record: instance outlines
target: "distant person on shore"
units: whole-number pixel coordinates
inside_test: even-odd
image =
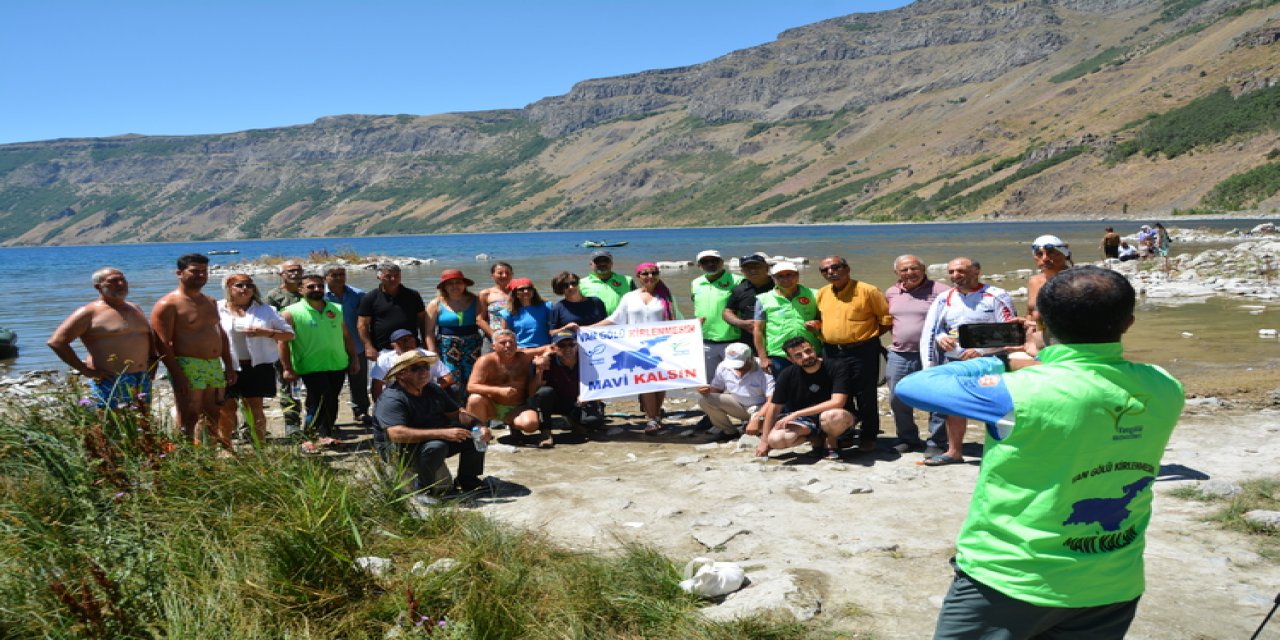
[[[278,342],[292,341],[294,335],[288,323],[283,320],[275,309],[263,302],[252,277],[241,272],[227,277],[223,282],[224,298],[218,304],[221,328],[228,337],[232,360],[236,363],[237,377],[236,383],[228,387],[226,401],[222,404],[219,422],[219,439],[231,440],[239,419],[238,404],[242,403],[248,409],[253,442],[257,445],[265,444],[267,434],[263,398],[275,396],[277,390],[276,367],[279,360]]]
[[[1121,262],[1130,261],[1139,259],[1139,253],[1137,249],[1132,246],[1126,241],[1122,241],[1119,250],[1118,258]]]
[[[607,314],[612,314],[616,309],[623,295],[636,288],[635,282],[631,277],[613,272],[614,263],[612,253],[603,249],[596,249],[590,255],[592,271],[583,278],[579,285],[584,296],[599,298],[603,303]]]
[[[1040,351],[1041,365],[1008,373],[1000,359],[987,357],[946,364],[909,376],[897,386],[904,401],[921,409],[963,416],[986,423],[988,435],[969,513],[960,531],[952,564],[956,575],[940,611],[934,638],[1124,638],[1145,587],[1143,560],[1146,533],[1152,516],[1153,487],[1165,448],[1185,403],[1182,385],[1159,367],[1125,361],[1121,337],[1134,324],[1135,291],[1125,277],[1114,271],[1086,266],[1066,270],[1043,286],[1036,301],[1044,323],[1059,342]]]
[[[724,357],[710,377],[709,383],[696,389],[701,396],[698,400],[699,407],[706,415],[710,422],[712,435],[728,437],[735,436],[743,430],[734,424],[734,420],[740,421],[744,429],[761,416],[765,404],[774,393],[775,383],[774,378],[759,368],[748,345],[734,342],[726,347]]]
[[[959,328],[965,324],[980,323],[1013,322],[1018,316],[1014,303],[1005,290],[981,282],[981,264],[969,258],[959,257],[950,261],[947,266],[949,278],[953,287],[937,297],[928,312],[921,338],[922,364],[925,369],[949,362],[972,359],[1005,351],[999,348],[979,349],[961,347],[959,341]],[[931,418],[931,437],[925,459],[919,463],[925,466],[940,466],[963,463],[962,446],[967,424],[963,416],[951,416],[935,413]]]
[[[886,379],[890,394],[890,408],[893,415],[898,443],[894,445],[895,452],[902,453],[926,450],[926,444],[920,437],[912,408],[901,401],[894,392],[897,384],[904,378],[922,368],[920,342],[928,311],[937,297],[950,288],[943,283],[928,278],[926,266],[921,259],[913,255],[902,255],[892,263],[898,281],[886,289],[885,295],[893,321],[891,332],[892,342],[888,349],[886,369]]]
[[[552,278],[552,289],[558,295],[562,295],[563,299],[554,304],[548,321],[553,334],[558,331],[565,330],[576,331],[581,327],[593,325],[608,317],[604,304],[599,298],[585,296],[581,291],[581,278],[576,274],[565,271]]]
[[[1114,231],[1113,227],[1109,226],[1105,228],[1105,232],[1100,244],[1105,259],[1115,259],[1119,258],[1119,250],[1122,240],[1121,236]]]
[[[151,313],[150,324],[156,335],[158,351],[169,374],[174,393],[179,425],[184,437],[197,444],[201,439],[196,427],[203,417],[208,431],[215,432],[221,405],[225,398],[226,387],[237,381],[236,364],[232,358],[227,335],[221,328],[219,311],[213,298],[200,292],[208,280],[208,257],[203,254],[194,253],[181,256],[177,261],[178,287],[158,300]],[[234,448],[230,438],[219,438],[219,443],[228,455]]]
[[[384,460],[412,471],[415,476],[413,488],[418,494],[414,499],[425,504],[434,505],[451,492],[469,492],[483,488],[484,451],[478,451],[472,429],[477,429],[481,440],[487,443],[493,438],[487,424],[462,411],[450,395],[431,381],[432,358],[413,351],[398,356],[387,373],[387,378],[393,380],[375,406],[374,440],[376,449]],[[450,474],[445,461],[453,455],[459,456],[456,481]]]
[[[1036,266],[1041,272],[1030,277],[1027,284],[1028,307],[1026,317],[1033,322],[1039,320],[1039,314],[1036,308],[1036,301],[1038,293],[1047,281],[1073,265],[1070,247],[1058,237],[1053,235],[1043,235],[1036,238],[1032,244],[1032,251]]]
[[[399,356],[410,351],[416,351],[432,359],[430,380],[456,397],[461,386],[456,376],[436,353],[420,347],[416,337],[412,332],[405,330],[398,330],[391,335],[393,348],[382,352],[371,368],[372,390],[373,399],[376,403],[387,383],[387,374]]]
[[[278,343],[285,379],[291,382],[301,380],[306,390],[305,402],[307,435],[317,439],[302,443],[304,452],[314,453],[319,448],[336,443],[336,421],[341,390],[346,376],[359,367],[355,344],[344,323],[340,306],[324,299],[325,279],[317,274],[308,274],[302,278],[303,300],[284,309],[280,314],[296,334],[293,341]]]
[[[595,326],[655,323],[683,319],[676,302],[666,284],[662,281],[659,268],[655,263],[646,262],[636,266],[636,277],[640,287],[628,292],[620,298],[616,308],[610,316]],[[638,394],[639,403],[646,417],[644,431],[645,435],[655,435],[664,428],[662,421],[666,391],[658,391]]]
[[[353,418],[358,423],[367,425],[371,423],[368,375],[369,362],[364,356],[364,346],[359,337],[358,324],[358,308],[365,294],[363,290],[347,284],[347,267],[337,264],[325,266],[324,275],[326,286],[325,300],[337,304],[342,308],[344,323],[355,344],[359,369],[347,375],[347,381]]]
[[[457,269],[447,269],[442,272],[437,286],[438,296],[426,305],[426,333],[424,341],[427,350],[436,353],[453,374],[453,378],[464,383],[468,380],[476,362],[481,355],[484,339],[489,332],[481,313],[479,297],[467,288],[476,284]],[[457,390],[459,400],[465,399],[465,384],[461,384]]]
[[[739,266],[743,274],[743,280],[732,289],[722,316],[725,321],[740,331],[740,341],[749,345],[755,344],[755,327],[754,316],[758,295],[773,290],[774,283],[768,272],[769,268],[768,257],[761,253],[755,253],[739,258]]]
[[[426,325],[426,309],[421,295],[415,290],[402,285],[402,274],[400,266],[387,261],[378,265],[377,270],[378,287],[366,293],[360,304],[357,326],[360,339],[365,348],[364,357],[370,361],[376,360],[380,352],[392,348],[390,334],[401,329],[412,331],[421,341]]]
[[[545,449],[555,445],[550,430],[542,425],[538,413],[530,404],[533,395],[541,385],[541,374],[536,373],[531,354],[518,350],[515,333],[508,329],[501,329],[494,332],[492,353],[481,356],[467,385],[468,392],[467,411],[487,425],[492,421],[504,423],[525,434],[532,434],[543,431],[538,446]]]
[[[691,297],[694,307],[694,314],[702,323],[701,328],[703,336],[704,369],[707,381],[714,377],[717,365],[723,360],[725,348],[741,339],[741,331],[724,320],[724,312],[733,289],[743,278],[728,271],[719,252],[714,250],[705,250],[697,254],[695,261],[704,273],[691,282]]]
[[[508,286],[514,275],[514,268],[507,262],[500,261],[492,263],[490,271],[493,286],[479,291],[478,296],[481,316],[488,327],[487,336],[491,341],[494,331],[503,328],[501,316],[502,311],[507,307],[509,296]]]
[[[300,289],[303,267],[299,260],[289,259],[281,263],[278,268],[280,284],[268,292],[265,298],[266,302],[278,312],[302,299],[302,294]],[[276,398],[282,412],[286,436],[292,436],[301,430],[301,404],[295,391],[295,385],[285,379],[283,365],[277,360],[275,366],[277,386]]]
[[[550,343],[550,324],[551,304],[542,299],[533,282],[526,278],[515,278],[510,281],[508,285],[511,296],[508,300],[508,307],[502,311],[502,322],[505,328],[511,330],[516,334],[518,348],[538,353],[545,351]]]
[[[812,455],[833,460],[839,459],[838,438],[854,426],[854,416],[846,409],[852,384],[843,362],[821,359],[815,349],[805,336],[796,336],[787,340],[783,347],[793,365],[777,375],[772,397],[763,410],[759,424],[749,423],[747,434],[760,434],[760,441],[754,453],[758,457],[767,456],[770,451],[793,448],[807,441],[813,447]]]
[[[882,347],[880,336],[890,330],[893,320],[883,293],[873,285],[852,278],[849,264],[842,256],[831,255],[819,263],[819,270],[828,283],[816,292],[819,314],[817,326],[821,334],[823,359],[830,361],[841,360],[850,379],[851,408],[859,421],[859,452],[866,453],[874,452],[879,426],[878,393]]]
[[[783,345],[795,336],[804,336],[816,350],[821,347],[817,321],[819,312],[815,292],[799,283],[799,271],[795,264],[786,261],[775,263],[769,270],[775,285],[773,290],[758,294],[754,313],[755,335],[755,349],[761,369],[776,377],[791,364]]]
[[[1159,233],[1148,225],[1143,224],[1137,235],[1137,240],[1140,257],[1145,258],[1155,255],[1156,247],[1156,243],[1158,239]]]
[[[125,276],[119,269],[108,267],[94,271],[91,279],[100,299],[82,306],[65,319],[46,342],[56,355],[76,372],[88,379],[95,403],[99,409],[122,408],[135,403],[145,412],[150,403],[156,348],[148,319],[137,304],[126,301],[130,286]],[[72,346],[78,338],[89,355],[87,361],[81,359]]]

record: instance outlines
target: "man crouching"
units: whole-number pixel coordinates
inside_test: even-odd
[[[417,474],[414,490],[422,492],[417,499],[425,504],[435,504],[449,491],[467,492],[482,488],[484,484],[480,479],[484,464],[484,452],[477,450],[470,427],[478,426],[482,441],[487,444],[491,439],[490,430],[473,416],[462,411],[450,395],[431,380],[431,366],[436,358],[415,351],[405,352],[396,358],[386,376],[391,383],[383,392],[375,406],[374,441],[381,456],[389,462],[403,464]],[[459,455],[457,482],[452,482],[445,460],[454,455]],[[460,426],[460,418],[471,426]]]
[[[828,361],[820,357],[805,337],[797,336],[785,342],[783,348],[789,361],[796,366],[788,367],[778,375],[772,397],[758,416],[761,422],[748,424],[747,433],[753,435],[760,432],[760,442],[755,452],[758,457],[767,456],[770,450],[790,449],[808,441],[813,447],[812,455],[834,460],[840,459],[838,438],[854,426],[854,418],[846,408],[851,384],[847,371],[840,361]]]

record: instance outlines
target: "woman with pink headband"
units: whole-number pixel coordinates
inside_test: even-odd
[[[623,295],[613,313],[595,326],[619,324],[638,324],[683,319],[668,287],[662,282],[658,266],[650,261],[638,265],[635,269],[637,288]],[[665,391],[639,394],[639,401],[647,419],[644,430],[646,435],[654,435],[663,429],[662,418],[662,408],[666,395]]]

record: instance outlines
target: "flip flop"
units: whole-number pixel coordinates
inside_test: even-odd
[[[951,465],[964,463],[963,457],[957,458],[944,454],[924,458],[916,464],[931,467]]]
[[[833,448],[826,451],[825,456],[823,456],[825,460],[841,460],[840,450]]]
[[[541,449],[551,449],[555,447],[554,438],[548,437],[539,442],[537,446]]]
[[[643,431],[645,435],[655,435],[661,431],[663,427],[660,423],[656,421],[651,420],[646,423]]]

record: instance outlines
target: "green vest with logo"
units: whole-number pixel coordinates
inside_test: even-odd
[[[632,281],[630,277],[614,273],[606,280],[601,280],[597,274],[593,272],[579,279],[579,289],[583,296],[599,298],[604,304],[606,315],[612,314],[617,307],[621,297],[632,289]]]
[[[740,330],[723,320],[723,313],[733,288],[742,281],[742,277],[725,270],[716,281],[709,281],[705,275],[693,280],[691,287],[694,304],[695,317],[706,318],[701,327],[704,340],[715,342],[727,342],[737,340],[742,336]]]
[[[1041,365],[1002,375],[1013,402],[1013,427],[1004,439],[987,438],[980,472],[966,520],[958,537],[956,563],[966,574],[1008,596],[1038,606],[1070,608],[1097,606],[1137,599],[1144,590],[1143,560],[1144,536],[1151,517],[1153,486],[1163,452],[1184,405],[1183,385],[1159,367],[1123,360],[1121,343],[1053,345],[1040,352]]]
[[[345,370],[349,365],[348,355],[343,337],[343,316],[341,306],[328,301],[319,311],[304,300],[287,307],[281,311],[289,313],[293,321],[295,339],[289,343],[292,367],[299,375],[319,372]]]
[[[802,285],[798,285],[796,294],[790,301],[775,289],[758,295],[757,302],[763,308],[765,315],[765,348],[768,356],[787,357],[782,345],[794,336],[803,336],[817,349],[822,348],[819,336],[805,328],[804,323],[818,318],[818,306],[813,291]]]

